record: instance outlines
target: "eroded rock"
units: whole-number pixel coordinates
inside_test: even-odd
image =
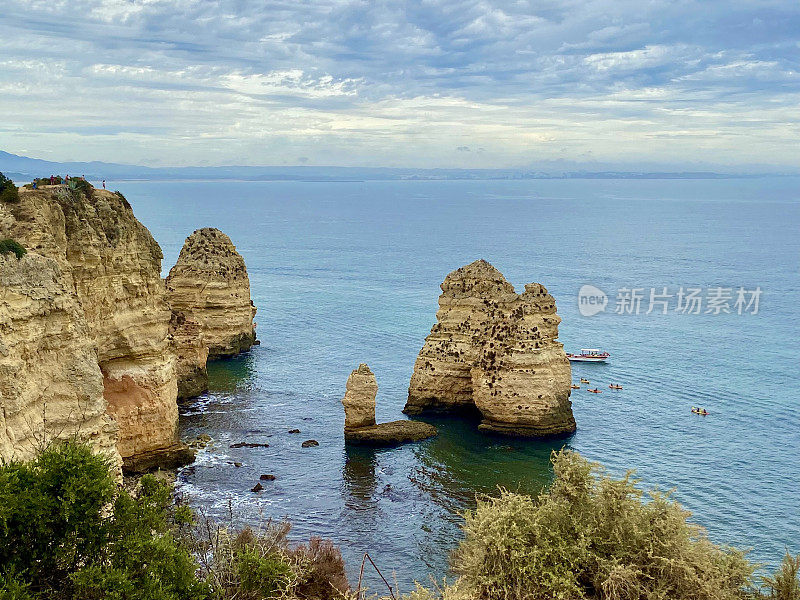
[[[96,353],[97,373],[103,385],[107,412],[118,424],[117,447],[126,468],[133,470],[162,456],[171,463],[186,455],[185,448],[178,442],[175,361],[168,337],[170,314],[163,281],[160,276],[162,252],[148,231],[135,217],[128,202],[119,194],[89,188],[86,192],[59,186],[40,190],[20,190],[20,202],[2,207],[0,237],[16,239],[32,253],[51,259],[61,268],[68,294],[80,305],[86,329],[86,338]],[[62,400],[74,396],[84,401],[79,385],[70,380],[60,388]],[[26,402],[24,397],[3,398],[4,404]],[[65,355],[77,345],[71,342],[63,347]],[[31,357],[31,361],[48,360],[44,352],[40,358]],[[72,415],[77,423],[84,418],[79,415]]]
[[[345,394],[342,401],[345,411],[345,422],[344,435],[347,443],[367,445],[392,445],[417,441],[431,437],[437,434],[435,427],[425,423],[407,420],[402,420],[376,424],[375,415],[375,407],[378,388],[375,376],[368,366],[362,363],[357,369],[353,370],[347,380]]]
[[[249,279],[244,261],[227,235],[215,228],[203,228],[195,231],[186,239],[177,262],[172,268],[166,280],[170,306],[173,312],[182,313],[185,319],[198,324],[210,358],[229,357],[248,350],[255,342],[254,318],[256,309],[251,300]]]
[[[570,399],[571,369],[562,344],[557,341],[559,320],[554,300],[541,284],[528,284],[524,293],[518,295],[497,269],[482,259],[449,273],[441,286],[437,319],[416,361],[409,388],[409,396],[404,412],[411,414],[434,412],[479,411],[482,418],[480,428],[505,434],[538,437],[567,434],[576,429]]]

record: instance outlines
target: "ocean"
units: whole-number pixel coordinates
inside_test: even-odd
[[[294,541],[316,535],[334,540],[341,548],[354,583],[365,551],[385,573],[393,573],[402,591],[448,574],[448,553],[458,544],[463,511],[474,507],[477,494],[495,494],[499,486],[535,494],[551,480],[549,453],[566,445],[618,475],[635,468],[644,489],[672,490],[715,542],[753,549],[751,559],[776,565],[786,548],[800,553],[800,433],[798,369],[800,317],[800,178],[711,180],[591,180],[291,182],[108,182],[123,193],[164,250],[164,274],[175,261],[186,236],[198,227],[217,226],[231,237],[248,265],[261,345],[239,358],[209,364],[211,391],[181,408],[182,437],[209,434],[215,443],[179,474],[179,489],[197,509],[225,521],[231,511],[238,525],[290,518]],[[378,377],[378,420],[401,419],[414,360],[435,320],[440,283],[449,272],[481,257],[489,261],[521,292],[525,283],[541,282],[555,298],[562,321],[559,338],[568,351],[599,347],[612,353],[607,364],[573,364],[573,381],[585,376],[604,393],[572,392],[578,431],[567,439],[544,441],[500,438],[476,432],[476,423],[452,418],[429,419],[439,428],[440,436],[418,444],[379,450],[344,447],[342,398],[348,374],[366,361]],[[276,476],[259,495],[249,491],[265,472]],[[269,448],[228,448],[238,441],[269,442]],[[305,439],[319,440],[319,448],[300,448]],[[709,416],[692,415],[691,406],[704,406]],[[611,382],[624,385],[622,392],[607,389]]]

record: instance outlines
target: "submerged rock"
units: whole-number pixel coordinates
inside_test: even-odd
[[[346,443],[379,446],[419,441],[437,435],[437,430],[431,425],[420,422],[405,420],[376,424],[375,415],[375,406],[378,387],[374,374],[367,365],[362,363],[357,369],[353,370],[347,380],[345,394],[342,401],[345,411],[345,423],[344,434]]]
[[[263,474],[260,476],[260,480],[265,481],[272,481],[276,480],[276,476],[272,474]]]
[[[570,399],[571,368],[562,346],[557,340],[560,318],[556,313],[555,300],[541,284],[528,284],[523,294],[517,294],[501,273],[486,261],[479,260],[448,274],[441,286],[437,319],[415,363],[404,413],[419,414],[427,412],[479,412],[482,418],[480,429],[511,435],[539,437],[568,434],[576,430]]]
[[[228,448],[257,448],[261,447],[265,448],[270,447],[268,443],[243,442],[237,442],[239,443],[230,444]]]
[[[313,440],[307,440],[301,443],[302,448],[306,448],[315,447],[319,446],[319,442],[315,440],[311,439]]]

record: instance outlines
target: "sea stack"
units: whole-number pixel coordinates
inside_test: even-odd
[[[345,411],[345,434],[352,430],[375,425],[376,421],[375,415],[376,399],[378,388],[375,376],[367,364],[361,363],[357,369],[353,370],[347,380],[345,396],[342,401]]]
[[[0,204],[0,238],[14,239],[27,249],[28,255],[18,264],[6,259],[2,266],[4,275],[17,283],[4,289],[6,318],[2,319],[2,340],[11,339],[20,332],[15,322],[31,318],[30,327],[40,327],[38,337],[9,347],[1,359],[8,364],[26,365],[20,372],[0,371],[3,411],[39,416],[27,427],[44,431],[40,441],[69,435],[69,431],[87,428],[96,448],[105,448],[110,430],[98,420],[98,399],[94,391],[99,380],[108,416],[116,423],[115,445],[127,471],[142,471],[158,466],[170,466],[191,460],[192,453],[178,441],[175,360],[168,337],[170,315],[164,283],[160,276],[162,252],[148,230],[135,217],[130,206],[121,194],[98,190],[81,180],[73,180],[70,185],[46,186],[36,190],[20,189],[19,202]],[[3,456],[24,454],[23,434],[4,423],[5,435],[10,440]],[[46,280],[44,284],[31,275],[27,290],[25,281],[14,276],[14,270],[32,268],[25,260],[39,262]],[[94,368],[85,363],[86,343],[95,357]],[[71,422],[67,430],[57,427],[60,420]],[[82,360],[74,369],[66,369],[67,363]],[[64,365],[47,365],[55,359]],[[41,387],[42,393],[28,393]]]
[[[575,431],[576,425],[569,400],[571,376],[570,364],[557,337],[559,320],[553,298],[541,284],[527,284],[524,294],[516,294],[513,287],[496,268],[483,259],[449,273],[441,286],[437,319],[416,360],[405,411],[408,415],[429,412],[478,412],[482,418],[480,429],[511,435],[541,437],[569,434]]]
[[[378,387],[375,376],[368,366],[362,363],[357,369],[353,370],[347,380],[345,395],[342,401],[345,411],[345,422],[344,435],[347,443],[380,446],[419,441],[437,435],[435,427],[418,421],[402,420],[385,423],[376,424],[375,413],[376,398]]]
[[[251,300],[249,279],[244,260],[227,235],[215,228],[203,228],[195,231],[186,239],[177,262],[172,268],[166,280],[169,303],[174,315],[172,333],[178,359],[179,397],[186,398],[198,395],[207,389],[206,358],[230,357],[250,349],[255,342],[254,318],[256,309]],[[202,338],[201,346],[208,349],[206,355],[198,349],[198,337]]]

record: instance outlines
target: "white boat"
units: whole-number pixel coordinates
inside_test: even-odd
[[[599,349],[581,349],[580,354],[567,353],[567,357],[570,361],[579,362],[604,362],[609,358],[610,354]]]

